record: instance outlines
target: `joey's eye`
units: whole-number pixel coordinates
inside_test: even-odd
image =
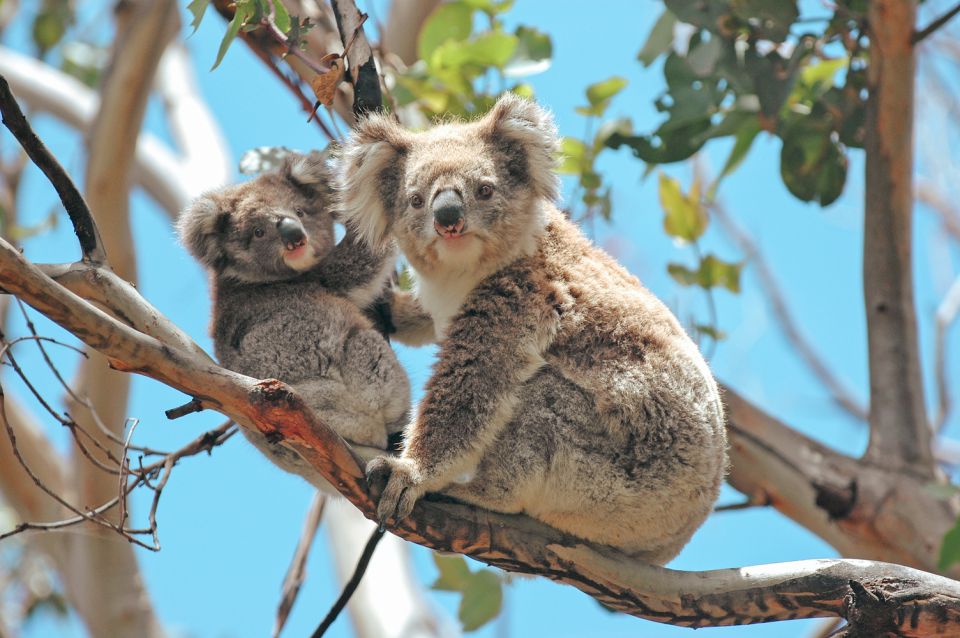
[[[493,186],[485,183],[480,185],[477,191],[477,194],[480,199],[488,199],[492,196],[493,192]]]
[[[254,235],[258,238],[262,238],[264,235],[264,229],[261,227],[256,227],[254,231]]]
[[[295,212],[298,218],[302,218],[305,214],[303,209],[299,208],[295,208]]]
[[[410,202],[411,206],[418,209],[423,207],[424,203],[424,200],[422,196],[418,194],[411,195]]]

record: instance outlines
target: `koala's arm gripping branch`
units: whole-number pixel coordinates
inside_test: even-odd
[[[375,252],[366,243],[359,240],[353,233],[348,231],[344,237],[320,263],[305,274],[304,278],[321,283],[326,289],[337,294],[353,298],[361,291],[372,286],[378,288],[372,293],[375,297],[379,292],[395,262],[396,254],[392,249]]]
[[[914,569],[882,563],[846,560],[812,561],[703,572],[683,572],[650,566],[608,548],[592,547],[523,515],[502,515],[453,503],[424,500],[392,531],[402,537],[435,549],[463,553],[507,570],[540,575],[572,585],[618,610],[660,622],[693,627],[745,624],[801,617],[842,616],[865,635],[928,636],[955,635],[960,628],[960,583]],[[0,240],[0,285],[93,347],[99,349],[119,369],[147,375],[182,391],[198,396],[242,426],[281,436],[355,506],[372,519],[374,511],[358,460],[339,436],[323,424],[286,385],[273,381],[258,381],[217,367],[197,354],[164,344],[101,312],[42,273],[7,242]]]
[[[97,264],[106,263],[107,259],[100,236],[92,215],[85,201],[73,181],[35,133],[24,115],[12,93],[5,77],[0,76],[0,108],[3,123],[16,138],[35,165],[42,170],[56,190],[71,220],[82,251],[84,260]]]

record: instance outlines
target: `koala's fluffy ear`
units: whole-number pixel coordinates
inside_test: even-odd
[[[176,229],[181,242],[191,254],[207,266],[216,270],[221,267],[222,255],[219,239],[225,233],[230,221],[230,213],[221,209],[213,195],[203,195],[180,213],[176,225]]]
[[[559,196],[559,180],[554,171],[560,146],[558,134],[552,115],[534,102],[511,93],[507,93],[500,97],[494,106],[478,123],[481,135],[502,152],[509,171],[518,181],[528,183],[540,197],[553,201]]]
[[[384,114],[373,114],[358,123],[350,138],[345,143],[336,166],[336,186],[338,193],[338,212],[343,222],[371,247],[381,247],[386,240],[402,195],[405,157],[412,144],[411,135]]]
[[[283,176],[300,189],[321,192],[332,192],[332,176],[328,165],[326,156],[322,153],[317,151],[313,151],[306,155],[295,154],[287,158],[282,167]]]

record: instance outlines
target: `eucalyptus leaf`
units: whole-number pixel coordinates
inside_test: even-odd
[[[458,613],[464,632],[474,631],[498,616],[501,610],[503,596],[501,580],[496,573],[488,569],[483,569],[472,573],[464,589]]]
[[[417,40],[417,49],[419,58],[429,60],[436,49],[448,41],[462,42],[469,38],[472,31],[472,22],[474,9],[465,2],[454,2],[446,4],[442,4],[431,14],[422,27]]]
[[[454,554],[447,555],[434,552],[432,554],[434,562],[439,572],[439,578],[431,585],[432,589],[443,591],[464,591],[473,574],[469,569],[466,561],[462,556]]]
[[[659,182],[659,200],[664,213],[664,228],[668,235],[678,239],[690,242],[696,241],[703,233],[707,227],[708,217],[696,193],[684,194],[677,180],[661,172]]]
[[[660,16],[653,27],[637,57],[644,67],[650,66],[658,57],[669,49],[673,42],[673,37],[674,27],[677,21],[676,17],[668,8]]]
[[[190,11],[193,17],[190,25],[193,29],[191,34],[197,31],[207,8],[210,0],[192,0],[187,6],[188,11]]]
[[[274,22],[279,29],[286,35],[291,29],[291,18],[287,10],[281,0],[272,0],[274,7]]]
[[[504,74],[508,77],[519,77],[531,75],[546,71],[551,66],[552,50],[552,43],[549,35],[531,27],[519,26],[516,30],[517,45],[512,58],[504,67]]]
[[[242,27],[256,14],[257,10],[255,0],[237,0],[235,8],[235,13],[229,24],[219,47],[215,62],[211,68],[212,71],[218,67],[230,46]]]

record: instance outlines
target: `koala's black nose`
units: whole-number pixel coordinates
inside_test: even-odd
[[[287,249],[292,249],[304,244],[306,240],[305,232],[300,223],[290,218],[283,217],[277,224],[281,240]]]
[[[432,208],[436,224],[442,227],[447,228],[453,227],[459,224],[463,218],[464,210],[462,198],[459,193],[452,189],[446,189],[439,192],[435,197],[432,204]]]

